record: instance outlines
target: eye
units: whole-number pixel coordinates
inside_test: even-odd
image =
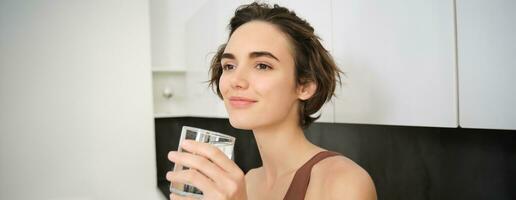
[[[236,67],[235,66],[230,64],[223,64],[222,67],[223,71],[232,70]]]
[[[268,70],[272,69],[272,67],[268,65],[263,63],[258,63],[260,64],[257,64],[256,68],[260,70]]]

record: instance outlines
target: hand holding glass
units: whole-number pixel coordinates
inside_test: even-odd
[[[198,142],[207,143],[213,145],[221,150],[228,158],[233,159],[233,150],[235,142],[235,138],[221,133],[216,132],[193,127],[183,126],[180,138],[178,152],[188,152],[181,148],[181,145],[184,140],[193,140]],[[195,187],[187,184],[179,183],[171,183],[170,188],[170,192],[184,196],[198,198],[202,198],[203,196],[202,191]],[[175,164],[173,171],[186,170],[190,168],[177,164]]]

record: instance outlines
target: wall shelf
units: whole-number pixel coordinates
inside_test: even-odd
[[[174,113],[154,113],[154,118],[164,118],[179,117],[186,117],[188,116],[182,113],[172,114]]]
[[[227,116],[211,115],[199,115],[183,113],[154,113],[154,118],[166,118],[183,117],[187,117],[202,118],[206,118],[223,119],[228,119],[228,117]]]

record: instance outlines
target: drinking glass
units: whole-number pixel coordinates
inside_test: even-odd
[[[235,138],[231,136],[216,132],[188,126],[184,126],[183,125],[179,143],[178,152],[188,152],[182,149],[181,145],[184,140],[192,140],[200,142],[207,143],[213,145],[221,150],[228,158],[233,159],[233,150],[235,142]],[[182,196],[186,196],[201,199],[203,195],[202,191],[195,187],[187,184],[179,183],[171,183],[170,188],[171,192]],[[175,163],[173,171],[186,170],[190,168]]]

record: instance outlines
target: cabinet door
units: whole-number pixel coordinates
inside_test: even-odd
[[[153,0],[149,2],[151,44],[151,53],[153,73],[153,100],[155,117],[168,117],[189,116],[187,92],[185,88],[186,82],[186,53],[185,48],[186,42],[185,37],[185,25],[190,16],[202,6],[204,2],[200,1],[163,0],[162,0]],[[171,97],[166,95],[167,90],[172,95]]]
[[[516,90],[514,86],[516,82],[514,77],[516,73],[516,14],[514,10],[516,2],[499,0],[491,1],[469,0],[468,1],[458,0],[457,5],[458,58],[459,84],[460,126],[470,128],[516,129]]]
[[[395,0],[391,1],[375,0],[347,0],[343,1],[333,1],[333,30],[334,54],[341,69],[346,73],[336,101],[336,122],[355,123],[420,126],[457,127],[457,104],[454,27],[454,12],[453,1],[445,0],[427,1],[421,0],[407,1]]]

